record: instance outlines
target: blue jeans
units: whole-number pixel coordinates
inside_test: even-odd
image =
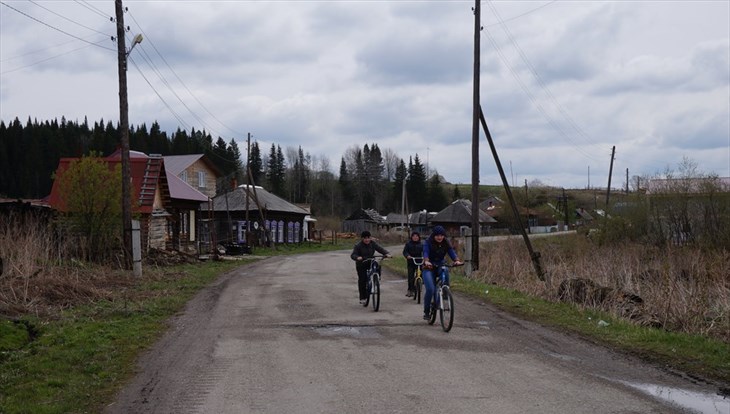
[[[424,314],[429,314],[430,310],[431,302],[438,299],[436,296],[436,289],[435,278],[439,277],[438,273],[435,272],[441,270],[437,265],[432,269],[423,269],[422,276],[425,288],[425,294],[423,298]],[[445,284],[449,285],[449,269],[445,267],[443,270],[445,274]]]

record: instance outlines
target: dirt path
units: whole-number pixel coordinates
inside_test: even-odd
[[[170,330],[139,362],[139,374],[108,408],[106,413],[247,413],[251,412],[352,413],[398,412],[509,413],[660,413],[687,412],[730,413],[730,401],[716,395],[717,385],[702,383],[643,364],[639,361],[504,314],[487,304],[456,295],[456,323],[450,334],[421,320],[421,307],[405,296],[405,283],[402,278],[384,273],[381,311],[376,312],[358,305],[354,267],[346,251],[306,255],[269,258],[225,275],[190,301],[184,313],[174,319]]]

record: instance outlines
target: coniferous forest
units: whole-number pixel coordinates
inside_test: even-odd
[[[251,145],[249,166],[254,183],[292,202],[310,204],[314,215],[344,216],[359,208],[374,208],[382,214],[403,211],[402,191],[405,187],[407,196],[405,210],[412,211],[424,209],[437,212],[450,202],[436,171],[428,178],[426,168],[417,155],[411,155],[406,162],[390,149],[381,150],[376,143],[344,148],[339,166],[332,166],[328,158],[311,154],[301,147],[282,147],[274,143],[268,148],[261,148],[255,140]],[[18,118],[9,123],[0,120],[0,197],[8,198],[41,199],[50,193],[54,173],[60,158],[85,156],[90,154],[109,155],[120,146],[118,125],[104,119],[90,123],[86,119],[81,123],[64,119],[48,121],[28,120],[23,124]],[[172,135],[162,130],[156,121],[148,128],[145,124],[129,127],[130,150],[163,155],[203,154],[224,173],[217,190],[223,191],[234,176],[240,184],[245,182],[245,148],[241,149],[233,138],[227,142],[221,136],[215,139],[204,130],[176,130]]]

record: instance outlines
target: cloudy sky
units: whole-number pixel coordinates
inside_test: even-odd
[[[125,24],[130,27],[127,43],[139,32],[146,38],[131,53],[128,75],[130,124],[159,122],[164,131],[205,129],[215,138],[236,139],[244,152],[247,132],[267,151],[273,141],[283,148],[300,146],[315,157],[328,158],[335,173],[346,149],[372,142],[405,158],[416,154],[452,183],[471,183],[471,144],[474,29],[473,1],[126,1]],[[517,185],[536,180],[560,188],[606,187],[613,145],[616,149],[612,187],[624,186],[627,168],[631,176],[676,171],[684,157],[696,163],[700,172],[730,176],[730,1],[482,1],[481,104],[509,181]],[[0,120],[26,119],[119,120],[116,44],[109,39],[116,33],[113,1],[32,1],[0,0]],[[480,183],[501,183],[483,132],[480,136]]]

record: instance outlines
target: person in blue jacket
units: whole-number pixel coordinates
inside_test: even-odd
[[[429,320],[431,303],[434,299],[436,293],[435,284],[436,273],[432,269],[444,263],[447,254],[457,266],[463,264],[459,259],[454,249],[446,238],[446,231],[442,226],[438,225],[432,229],[432,233],[425,242],[423,248],[423,253],[424,261],[422,278],[423,278],[425,289],[425,294],[423,302],[424,306],[424,312],[423,319]],[[448,267],[446,270],[446,283],[448,286],[449,280]]]

